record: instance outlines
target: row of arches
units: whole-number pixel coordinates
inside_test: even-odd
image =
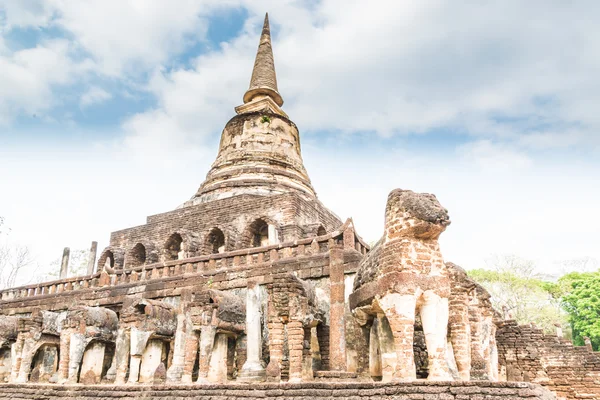
[[[219,227],[213,227],[206,235],[202,242],[197,234],[184,230],[173,233],[165,240],[162,246],[157,246],[149,241],[138,242],[126,251],[120,248],[109,247],[101,255],[98,261],[98,270],[107,267],[114,269],[133,268],[161,261],[172,261],[201,255],[218,254],[236,248],[260,247],[280,243],[282,234],[281,230],[274,222],[263,218],[258,218],[249,224],[238,240],[238,246],[234,246],[230,239]],[[317,237],[326,234],[325,228],[321,225],[316,231]]]

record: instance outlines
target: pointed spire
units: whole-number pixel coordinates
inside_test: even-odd
[[[277,83],[271,41],[268,13],[265,16],[264,23],[254,65],[249,89],[245,94],[243,99],[244,103],[248,103],[258,96],[269,96],[279,106],[283,106],[283,100],[277,89]]]

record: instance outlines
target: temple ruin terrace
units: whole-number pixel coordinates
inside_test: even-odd
[[[462,268],[445,260],[437,240],[450,225],[449,213],[434,195],[391,188],[386,208],[381,214],[386,224],[380,240],[371,247],[361,239],[350,219],[343,221],[319,200],[302,159],[299,129],[282,109],[284,98],[278,89],[269,23],[266,15],[248,90],[223,130],[216,160],[196,193],[175,210],[148,217],[145,224],[112,232],[109,246],[97,255],[93,246],[87,276],[67,277],[68,256],[66,252],[59,280],[0,291],[0,397],[26,399],[83,398],[161,398],[178,399],[207,396],[220,399],[244,397],[289,398],[509,399],[524,398],[600,398],[600,357],[588,348],[574,346],[562,338],[505,319],[492,306],[487,291],[468,277]]]

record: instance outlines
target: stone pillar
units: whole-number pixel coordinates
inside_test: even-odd
[[[143,383],[153,383],[156,370],[160,364],[163,352],[163,345],[162,341],[154,339],[149,341],[145,349],[141,358],[141,363],[138,382]]]
[[[199,339],[195,332],[191,329],[186,333],[185,348],[185,352],[183,372],[181,382],[184,383],[191,383],[192,379],[193,371],[195,362],[198,355],[198,351]]]
[[[69,358],[69,352],[71,336],[71,332],[65,329],[61,332],[60,339],[60,351],[58,373],[58,382],[62,383],[66,382],[68,378]]]
[[[302,366],[302,381],[310,381],[314,379],[313,361],[312,340],[312,329],[309,327],[304,329],[303,357]]]
[[[269,345],[270,359],[268,367],[267,365],[266,373],[269,381],[279,382],[281,379],[281,362],[283,358],[284,332],[284,325],[274,309],[273,301],[269,301],[268,305],[271,316],[271,320],[268,325],[269,331],[269,337],[270,341]]]
[[[10,383],[13,383],[17,381],[20,367],[22,359],[22,354],[24,343],[24,339],[22,334],[19,334],[15,343],[11,346],[12,356],[11,355],[12,365]]]
[[[266,378],[266,371],[262,364],[261,355],[262,348],[260,304],[260,288],[257,282],[248,282],[246,306],[246,323],[247,345],[247,359],[243,366],[239,376],[241,381],[264,381]]]
[[[28,382],[32,363],[34,354],[34,349],[37,342],[32,336],[32,333],[26,333],[24,338],[23,347],[21,355],[21,361],[19,367],[19,371],[18,376],[16,380],[17,383],[24,383]]]
[[[563,337],[563,331],[562,327],[560,323],[555,323],[554,325],[556,328],[556,335],[557,337],[562,339]]]
[[[11,345],[11,368],[9,378],[9,383],[13,383],[16,378],[18,373],[18,366],[20,362],[19,344],[17,338],[17,341]]]
[[[372,324],[376,329],[377,338],[381,360],[381,374],[383,382],[388,382],[393,380],[399,363],[395,345],[395,339],[389,322],[384,314],[379,314]],[[410,345],[412,347],[412,335]]]
[[[590,352],[593,352],[593,349],[591,341],[589,337],[585,336],[583,337],[586,349]]]
[[[471,335],[468,306],[468,294],[462,292],[455,295],[451,298],[449,313],[450,343],[451,342],[457,368],[460,379],[466,381],[470,380],[471,362],[471,345],[470,341]]]
[[[472,305],[469,309],[469,313],[471,336],[471,379],[476,380],[487,380],[486,367],[483,355],[482,341],[482,322],[479,307]]]
[[[330,250],[330,348],[330,370],[335,371],[346,371],[346,349],[345,326],[345,292],[344,273],[343,248],[339,245],[333,245]]]
[[[120,328],[117,333],[116,341],[115,346],[115,364],[111,366],[111,369],[115,368],[116,370],[115,384],[119,385],[124,384],[128,369],[128,363],[130,355],[130,333],[129,329],[125,328]]]
[[[208,374],[210,365],[210,361],[212,354],[216,333],[216,326],[210,325],[203,325],[201,328],[199,343],[199,364],[198,383],[208,383]]]
[[[68,277],[68,266],[69,262],[70,250],[68,247],[65,247],[63,251],[62,259],[61,264],[60,274],[59,279],[64,279]]]
[[[294,321],[289,322],[287,327],[288,331],[289,365],[289,382],[300,382],[302,379],[303,353],[304,341],[304,330],[301,321]]]
[[[268,244],[270,245],[277,244],[279,243],[279,239],[277,230],[275,226],[270,224],[268,226]]]
[[[68,383],[77,383],[79,369],[85,349],[86,343],[85,336],[80,333],[73,333],[71,336],[69,350],[68,378]]]
[[[141,331],[135,328],[131,328],[130,335],[130,354],[131,354],[129,370],[129,376],[128,383],[134,383],[138,382],[140,375],[140,367],[142,359],[142,356],[146,348],[151,332]]]
[[[376,381],[382,380],[382,357],[381,350],[379,344],[379,319],[375,317],[369,330],[369,375]]]
[[[87,384],[96,384],[100,383],[103,366],[105,348],[105,344],[99,341],[95,341],[89,345],[83,356],[83,359],[81,363],[80,382]]]
[[[189,327],[191,330],[191,323],[188,323],[184,312],[179,312],[177,316],[177,325],[172,353],[173,357],[173,362],[167,372],[167,382],[179,382],[182,377],[184,369],[185,354],[186,348],[186,339]]]
[[[227,364],[228,342],[228,338],[225,334],[221,333],[216,335],[215,342],[210,361],[208,376],[208,381],[216,383],[222,383],[227,381]]]
[[[323,324],[319,324],[316,329],[319,351],[321,358],[321,370],[329,370],[329,356],[330,352],[329,347],[330,342],[329,337],[329,327]]]
[[[91,275],[94,273],[94,269],[97,252],[97,242],[93,241],[91,245],[91,246],[88,258],[87,271],[87,275]]]

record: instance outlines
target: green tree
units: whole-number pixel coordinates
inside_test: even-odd
[[[553,283],[548,281],[546,277],[535,272],[535,265],[532,261],[509,255],[511,256],[498,256],[490,260],[490,269],[477,269],[468,271],[469,276],[488,290],[493,306],[499,311],[509,314],[508,317],[514,319],[521,324],[533,323],[538,327],[549,333],[554,332],[556,322],[567,329],[568,325],[566,313],[562,310],[560,300],[554,296],[552,290],[556,289]]]
[[[586,273],[573,272],[560,278],[554,289],[554,295],[561,299],[563,307],[569,314],[569,320],[573,333],[573,342],[577,345],[584,345],[583,336],[589,337],[595,350],[600,349],[600,272],[584,272]]]

